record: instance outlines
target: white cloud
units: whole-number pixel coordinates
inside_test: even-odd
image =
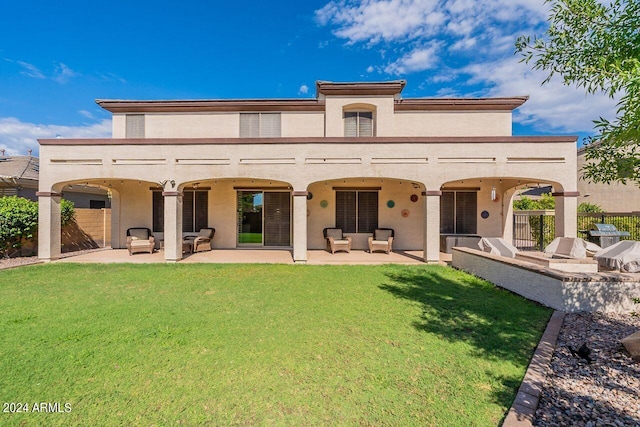
[[[498,62],[490,62],[470,65],[462,71],[471,75],[470,83],[483,82],[489,86],[486,96],[502,96],[529,95],[530,99],[514,112],[514,120],[524,124],[531,124],[540,131],[548,130],[558,132],[589,132],[593,130],[592,120],[600,116],[611,119],[615,116],[616,106],[616,101],[603,94],[593,95],[585,95],[584,89],[563,85],[560,79],[553,79],[546,84],[540,85],[547,75],[541,71],[532,71],[526,64],[520,63],[515,56]]]
[[[309,88],[306,84],[302,84],[304,85],[301,85],[298,91],[299,94],[308,94],[309,90]]]
[[[374,70],[396,76],[430,71],[431,75],[417,75],[425,84],[448,85],[447,89],[436,86],[437,95],[472,96],[501,96],[530,95],[529,101],[514,111],[514,120],[542,132],[593,132],[592,120],[598,117],[614,118],[616,101],[602,95],[586,95],[583,89],[564,86],[558,75],[549,83],[541,85],[547,76],[545,72],[531,71],[531,66],[519,62],[520,57],[514,55],[516,38],[520,35],[542,34],[546,30],[550,4],[541,0],[450,0],[446,1],[420,0],[332,0],[315,12],[318,24],[330,26],[334,35],[352,45],[359,43],[368,48],[375,46],[384,52],[380,65],[369,64],[367,72]]]
[[[422,71],[435,68],[438,60],[437,54],[439,47],[436,43],[430,46],[420,47],[407,54],[383,68],[386,73],[398,75],[413,72]]]
[[[82,126],[70,126],[35,124],[20,121],[16,118],[9,117],[7,118],[0,118],[0,148],[6,149],[6,155],[26,155],[29,149],[33,150],[33,155],[37,156],[39,152],[39,145],[36,139],[56,138],[58,135],[64,138],[110,138],[112,133],[112,125],[110,119],[105,119],[93,124]]]
[[[52,79],[58,83],[63,84],[69,81],[69,80],[74,77],[78,74],[66,65],[60,62],[56,67],[55,73]]]
[[[46,78],[44,74],[35,66],[32,64],[22,61],[16,61],[16,63],[22,67],[24,71],[21,71],[21,74],[31,77],[39,79],[44,79]]]
[[[431,32],[435,28],[439,27],[444,16],[437,11],[438,2],[434,0],[366,0],[359,2],[349,2],[341,0],[330,2],[322,8],[316,11],[316,19],[322,25],[332,24],[335,28],[335,33],[338,37],[347,39],[349,43],[363,42],[376,43],[382,40],[386,41],[415,38]]]

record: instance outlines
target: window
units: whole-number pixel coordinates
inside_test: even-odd
[[[102,209],[106,208],[106,201],[102,200],[90,200],[89,203],[90,204],[89,208],[92,209]]]
[[[126,121],[125,138],[145,138],[145,116],[141,114],[126,114]]]
[[[440,202],[440,228],[441,233],[450,234],[477,234],[477,193],[474,191],[443,191]]]
[[[373,112],[344,112],[344,133],[345,137],[362,137],[373,136]]]
[[[247,138],[270,137],[281,137],[281,113],[240,113],[240,138]]]
[[[336,191],[336,227],[341,229],[346,233],[372,233],[378,226],[378,191]]]
[[[183,191],[183,209],[182,213],[183,217],[183,232],[196,232],[203,228],[208,227],[208,191]],[[153,208],[153,232],[164,232],[164,198],[160,191],[154,191],[152,204]]]

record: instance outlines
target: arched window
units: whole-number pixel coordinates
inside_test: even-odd
[[[367,108],[353,108],[356,106],[351,106],[351,108],[345,108],[343,113],[344,127],[344,137],[369,137],[374,136],[374,111]]]

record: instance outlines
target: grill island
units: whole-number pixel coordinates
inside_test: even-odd
[[[626,237],[630,236],[630,233],[625,231],[619,231],[613,224],[595,223],[590,226],[590,230],[588,232],[588,239],[590,242],[598,244],[600,247],[605,248],[619,242],[621,237]]]

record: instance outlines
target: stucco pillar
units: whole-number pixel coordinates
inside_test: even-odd
[[[440,257],[440,203],[441,191],[427,191],[423,193],[424,197],[425,224],[424,231],[423,256],[425,262],[431,264],[435,264],[439,263]]]
[[[61,212],[60,203],[62,195],[58,193],[44,192],[37,192],[38,200],[38,257],[43,260],[48,261],[58,259],[61,253]]]
[[[552,193],[555,199],[555,237],[577,237],[577,210],[579,191],[574,191],[572,192],[562,192]]]
[[[171,262],[175,262],[182,259],[182,208],[183,198],[181,192],[173,191],[166,191],[162,193],[164,200],[164,248],[165,260]]]
[[[307,260],[307,199],[308,191],[293,191],[293,259],[295,263],[304,264]]]
[[[503,195],[502,201],[503,205],[503,223],[502,238],[509,242],[513,244],[513,239],[514,229],[513,224],[514,220],[513,207],[513,200],[515,196],[516,192],[515,188],[506,191]]]
[[[124,236],[124,230],[121,235],[120,219],[121,201],[119,192],[111,192],[111,246],[113,249],[126,247],[126,240],[121,240]]]

